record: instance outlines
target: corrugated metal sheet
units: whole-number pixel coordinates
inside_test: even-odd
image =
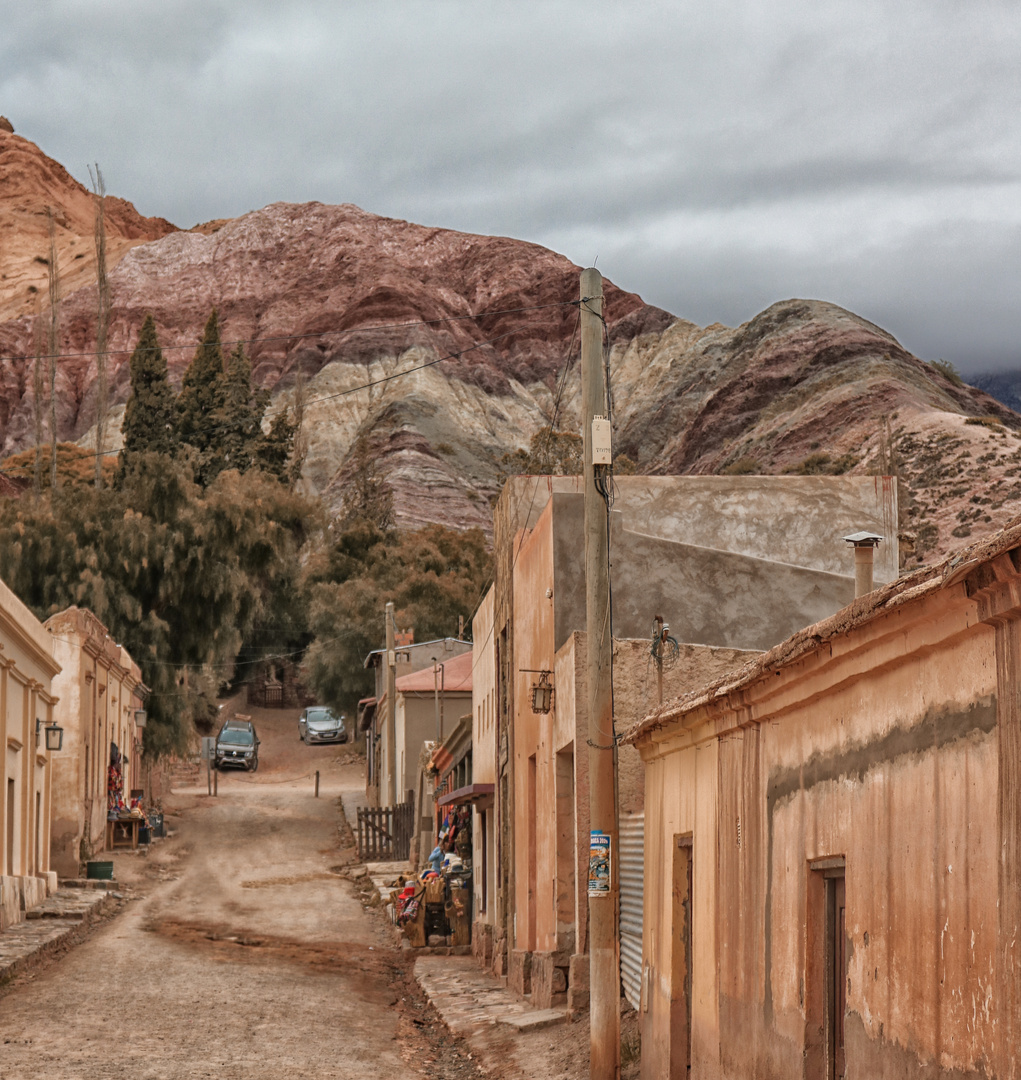
[[[644,876],[644,813],[621,816],[619,824],[620,872],[620,956],[621,978],[626,998],[636,1010],[640,1009],[642,972],[642,935]]]

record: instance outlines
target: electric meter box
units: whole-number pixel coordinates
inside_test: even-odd
[[[594,417],[592,423],[592,460],[594,465],[612,465],[611,437],[611,425],[609,420],[603,417]]]

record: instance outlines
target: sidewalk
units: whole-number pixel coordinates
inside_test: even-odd
[[[409,950],[413,957],[413,975],[434,1009],[451,1033],[464,1039],[482,1070],[506,1080],[573,1080],[588,1076],[589,1033],[587,1016],[574,1023],[568,1021],[566,1007],[539,1011],[506,987],[505,982],[481,967],[471,955],[452,955],[454,947]],[[394,877],[410,872],[410,863],[368,863],[356,868],[364,871],[381,902],[387,900]],[[361,792],[344,791],[342,799],[344,813],[354,831],[357,807],[366,804]],[[396,927],[392,927],[395,943],[408,944]]]
[[[61,887],[42,904],[28,911],[24,920],[9,927],[0,934],[0,988],[18,974],[31,967],[38,958],[65,945],[75,944],[82,934],[95,919],[112,905],[119,895],[108,890],[105,883],[88,882],[88,887]]]
[[[474,957],[446,956],[418,956],[413,963],[415,978],[447,1028],[467,1043],[476,1062],[484,1072],[505,1080],[581,1080],[589,1075],[589,1028],[587,1015],[574,1022],[567,1020],[566,1009],[534,1010],[528,1001],[509,991],[495,975],[479,967]]]

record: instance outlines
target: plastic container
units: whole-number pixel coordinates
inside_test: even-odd
[[[112,861],[90,861],[86,863],[86,877],[90,880],[113,880],[113,869],[114,865]]]
[[[147,825],[140,825],[138,838],[139,844],[150,844],[151,840],[151,827]]]
[[[153,812],[149,814],[149,825],[152,837],[161,838],[166,836],[163,814],[159,812]]]

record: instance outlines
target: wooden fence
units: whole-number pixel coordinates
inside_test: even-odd
[[[360,861],[403,861],[409,859],[411,839],[414,825],[413,800],[393,807],[362,807],[357,810],[357,839]]]

